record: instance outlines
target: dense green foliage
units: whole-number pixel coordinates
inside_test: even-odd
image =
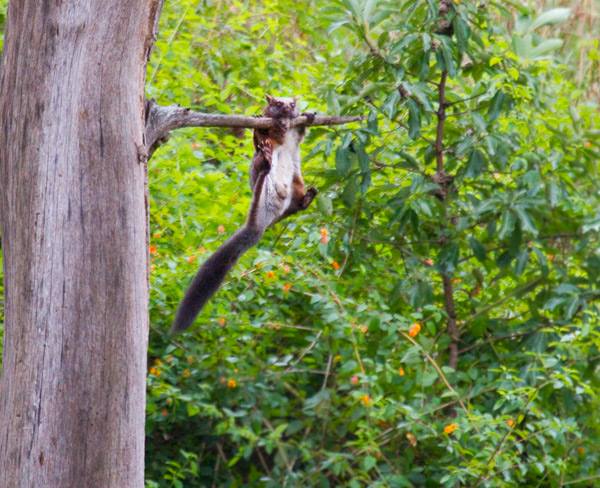
[[[512,3],[453,1],[445,13],[437,0],[230,0],[178,1],[165,4],[158,42],[148,70],[148,95],[163,104],[176,103],[207,112],[259,114],[266,94],[298,96],[311,111],[365,115],[365,122],[344,127],[311,129],[302,149],[305,179],[320,190],[316,205],[273,228],[240,262],[189,332],[175,338],[167,335],[176,305],[200,263],[244,221],[250,198],[248,171],[252,152],[251,133],[206,129],[178,130],[148,163],[151,198],[151,329],[149,359],[146,473],[148,487],[252,486],[488,486],[593,486],[600,470],[599,196],[600,116],[588,84],[597,81],[598,44],[586,37],[583,49],[565,9],[530,10]],[[441,85],[446,115],[439,117]],[[444,21],[454,32],[438,33]],[[458,356],[454,366],[449,352],[454,346]]]
[[[222,130],[190,130],[175,136],[150,162],[153,240],[151,368],[149,379],[147,470],[149,486],[441,486],[552,486],[597,475],[599,467],[598,300],[598,105],[589,101],[565,60],[559,26],[569,15],[566,9],[543,13],[458,2],[441,14],[438,1],[344,1],[181,2],[164,11],[160,39],[149,73],[149,94],[163,103],[176,102],[206,111],[258,114],[265,94],[298,95],[312,109],[323,112],[365,114],[366,123],[335,130],[313,128],[304,146],[306,180],[321,189],[317,207],[272,229],[259,246],[244,257],[222,290],[205,309],[192,332],[174,339],[166,335],[174,308],[197,265],[243,222],[251,193],[245,181],[252,151],[250,134],[232,134]],[[443,173],[437,173],[440,83],[446,70],[442,161]],[[458,333],[448,334],[449,298],[455,309]],[[454,342],[459,352],[456,369],[449,367],[449,346]],[[453,26],[453,36],[438,34],[441,18]],[[436,184],[436,173],[452,175],[452,183]]]

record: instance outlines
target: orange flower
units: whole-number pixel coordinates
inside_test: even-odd
[[[235,389],[237,387],[237,383],[235,379],[231,378],[227,380],[227,388],[231,389]]]
[[[366,334],[368,333],[368,326],[364,325],[360,325],[362,326],[359,326],[359,331],[360,329],[361,333]]]
[[[189,378],[191,375],[191,371],[187,368],[183,370],[182,375],[185,378]]]
[[[218,325],[222,327],[224,327],[226,324],[226,319],[223,317],[219,317],[217,320]]]
[[[149,371],[149,374],[156,377],[160,376],[161,373],[159,369],[155,367],[151,367]]]
[[[350,381],[352,385],[357,385],[359,384],[359,380],[358,376],[354,375],[355,376],[352,376]]]
[[[398,369],[398,373],[400,376],[404,376],[405,375],[405,371],[402,366]]]
[[[269,279],[273,279],[277,276],[276,275],[274,271],[267,271],[265,274],[266,278]]]
[[[428,258],[423,261],[423,262],[426,266],[430,267],[433,266],[434,262],[431,258]]]
[[[336,271],[340,269],[340,265],[337,261],[333,260],[335,261],[332,261],[331,266],[332,266],[335,271],[336,269]]]
[[[514,428],[512,427],[516,424],[515,423],[513,419],[509,419],[505,421],[507,422],[506,423],[509,428]]]
[[[161,411],[161,415],[164,417],[168,416],[168,410],[165,408],[164,407]]]
[[[156,265],[152,264],[150,268],[150,269],[152,272],[156,270]]]
[[[292,287],[293,286],[289,283],[285,283],[283,286],[283,291],[287,293],[288,292],[289,292]]]
[[[585,453],[585,448],[581,446],[577,448],[577,451],[579,455],[583,456]]]
[[[365,394],[360,397],[361,404],[362,403],[365,407],[369,407],[372,405],[373,401],[371,397],[367,394]]]
[[[458,428],[458,424],[454,423],[452,423],[447,425],[446,425],[443,430],[445,434],[449,435],[456,431]]]
[[[412,447],[416,447],[417,443],[417,440],[415,435],[410,432],[409,431],[406,435],[406,437]]]
[[[161,232],[155,232],[152,236],[152,237],[157,239],[161,237]]]
[[[196,259],[197,257],[195,255],[191,255],[187,257],[187,262],[189,263],[193,263]]]
[[[589,141],[585,141],[584,143],[584,147],[586,148],[590,148],[592,147],[592,143]]]
[[[409,330],[409,336],[413,338],[417,336],[421,330],[421,326],[420,323],[416,322],[413,324],[412,324]]]
[[[556,256],[553,254],[547,254],[547,257],[548,261],[552,262],[554,261]]]
[[[153,245],[150,245],[149,248],[149,253],[152,255],[156,255],[157,253],[157,246]]]
[[[327,228],[324,227],[320,229],[320,236],[321,234],[320,242],[323,244],[327,244],[329,241],[329,237]]]
[[[225,227],[223,225],[219,225],[217,228],[217,232],[220,234],[224,233],[225,231]]]

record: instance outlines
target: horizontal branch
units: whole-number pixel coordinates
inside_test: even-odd
[[[242,128],[268,128],[273,126],[274,119],[265,117],[257,117],[237,115],[214,114],[198,112],[177,105],[161,106],[152,101],[147,101],[146,108],[146,146],[150,155],[172,130],[185,127],[219,127]],[[341,116],[315,115],[313,120],[305,115],[301,115],[291,120],[291,126],[320,126],[339,125],[362,120],[362,116]]]

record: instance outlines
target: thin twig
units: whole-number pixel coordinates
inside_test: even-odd
[[[470,414],[466,406],[462,400],[459,394],[452,386],[447,379],[447,378],[433,357],[417,342],[414,339],[404,332],[400,332],[403,337],[414,345],[418,347],[426,358],[434,368],[438,374],[438,375],[450,392],[451,391],[457,397],[457,401],[461,407],[469,417]]]

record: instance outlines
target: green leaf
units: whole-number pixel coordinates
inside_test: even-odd
[[[571,12],[569,8],[555,8],[542,13],[538,16],[532,23],[529,27],[530,31],[534,30],[540,27],[545,25],[554,24],[566,21],[569,17]]]
[[[484,154],[478,149],[474,149],[470,155],[466,172],[465,177],[475,178],[480,175],[486,166],[486,159]]]
[[[398,104],[401,98],[401,96],[398,90],[393,90],[390,94],[385,101],[382,107],[383,112],[387,115],[387,117],[391,120],[395,119],[398,111]]]
[[[458,48],[461,53],[467,51],[468,40],[470,36],[470,30],[468,24],[463,19],[461,15],[456,15],[453,20],[453,28],[457,41]]]
[[[408,99],[407,103],[409,110],[409,117],[408,121],[409,129],[409,137],[414,140],[419,136],[421,124],[421,115],[419,107],[416,102],[412,99]]]
[[[469,237],[468,241],[474,255],[480,262],[484,263],[486,260],[486,252],[485,248],[477,239],[473,237]]]
[[[529,213],[523,208],[519,206],[515,206],[513,209],[517,215],[523,231],[528,232],[533,235],[537,237],[538,232],[531,218]]]
[[[488,111],[488,118],[490,122],[495,121],[498,117],[501,111],[506,98],[506,95],[501,91],[497,91],[491,101]]]
[[[504,239],[513,232],[516,220],[515,215],[509,210],[505,210],[502,214],[500,222],[499,238]]]
[[[437,260],[437,266],[441,273],[448,275],[452,274],[456,268],[460,254],[460,250],[457,244],[452,242],[445,245],[439,253]]]
[[[350,152],[348,148],[343,147],[339,147],[336,152],[336,158],[335,156],[336,166],[336,170],[340,176],[346,176],[349,172],[351,165]]]
[[[375,457],[367,455],[363,459],[362,465],[364,470],[368,472],[369,471],[377,465],[377,461]]]
[[[331,216],[333,212],[333,204],[331,198],[323,193],[319,193],[317,196],[317,205],[320,211],[327,216]]]

